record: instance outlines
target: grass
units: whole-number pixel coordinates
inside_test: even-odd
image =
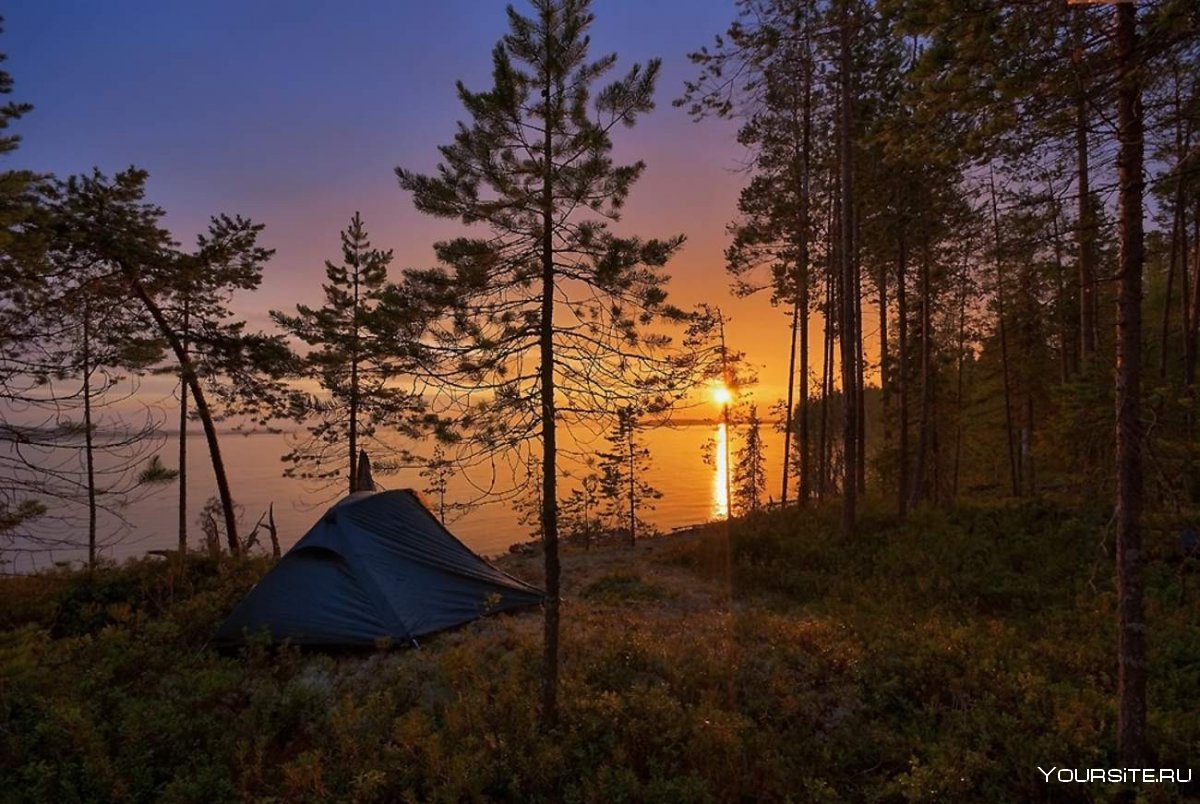
[[[661,601],[666,595],[663,589],[642,579],[638,574],[617,573],[605,576],[590,584],[582,593],[584,598],[616,604],[638,601]]]
[[[216,625],[265,568],[265,562],[139,562],[90,575],[63,573],[0,581],[0,801],[448,801],[514,799],[540,801],[1111,801],[1118,789],[1103,785],[1046,785],[1036,767],[1114,767],[1115,601],[1103,514],[1028,503],[919,514],[903,526],[872,510],[852,538],[838,534],[836,510],[773,512],[691,536],[649,540],[633,550],[620,547],[564,551],[561,726],[542,734],[536,722],[541,621],[536,612],[492,618],[428,641],[422,649],[337,657],[257,645],[236,656],[220,656],[207,646]],[[1200,753],[1200,616],[1193,601],[1200,577],[1178,571],[1167,544],[1152,543],[1148,575],[1151,666],[1151,735],[1161,767],[1187,767]],[[538,582],[539,557],[505,558],[507,571]],[[1197,791],[1147,786],[1147,801],[1184,799]]]

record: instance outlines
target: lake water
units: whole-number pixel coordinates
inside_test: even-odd
[[[241,532],[244,536],[272,502],[281,542],[285,550],[297,541],[337,496],[335,489],[317,493],[305,480],[284,477],[280,456],[288,450],[287,435],[267,432],[246,434],[223,432],[221,445],[233,494],[241,509]],[[645,445],[651,450],[652,463],[644,478],[664,495],[644,517],[662,530],[723,518],[726,509],[722,451],[716,448],[714,465],[706,464],[701,454],[704,444],[724,437],[722,426],[691,423],[685,426],[649,428],[642,432]],[[130,504],[122,513],[129,527],[120,529],[110,517],[102,521],[103,556],[117,560],[145,554],[149,550],[175,547],[177,540],[177,488],[172,484],[157,490]],[[478,505],[448,521],[450,529],[477,552],[494,555],[506,551],[510,544],[528,539],[528,528],[519,524],[511,499]],[[199,431],[189,434],[189,535],[194,547],[203,542],[197,516],[205,500],[216,493],[205,441]],[[66,548],[35,555],[8,553],[6,571],[24,571],[58,562],[86,559],[86,550]],[[782,435],[766,428],[768,466],[767,489],[769,495],[778,498]],[[384,488],[423,488],[429,484],[415,468],[376,478]],[[479,497],[464,477],[451,478],[447,502]],[[157,451],[166,467],[176,467],[176,436],[164,440]],[[738,440],[735,426],[732,447],[736,455]],[[86,530],[78,529],[79,538],[86,541]],[[565,492],[576,484],[567,478]]]

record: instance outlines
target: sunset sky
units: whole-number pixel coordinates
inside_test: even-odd
[[[459,78],[476,90],[490,86],[490,50],[506,29],[503,3],[472,0],[338,4],[323,2],[262,3],[54,2],[20,0],[6,5],[2,45],[17,86],[14,97],[36,107],[16,128],[25,140],[13,163],[62,175],[98,168],[111,173],[133,164],[149,169],[151,198],[168,211],[168,223],[178,238],[189,244],[213,212],[239,213],[266,224],[265,244],[277,249],[260,293],[240,299],[237,307],[257,325],[268,326],[266,311],[319,300],[324,259],[338,256],[338,233],[356,209],[362,212],[376,246],[395,249],[394,268],[429,265],[434,241],[461,231],[457,223],[420,216],[395,182],[394,166],[430,171],[462,115],[453,88]],[[602,0],[594,5],[593,56],[616,50],[619,71],[658,55],[665,62],[657,91],[658,109],[633,129],[616,132],[617,159],[648,163],[618,228],[649,237],[686,233],[688,244],[671,265],[672,293],[680,303],[716,302],[731,316],[730,341],[760,367],[756,398],[765,404],[783,396],[787,359],[786,314],[762,299],[733,300],[723,270],[723,253],[746,158],[729,122],[694,123],[671,103],[694,72],[685,55],[725,29],[735,13],[731,0],[644,3],[639,0]]]

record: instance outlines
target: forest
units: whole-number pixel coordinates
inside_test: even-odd
[[[610,2],[525,0],[486,17],[493,50],[454,55],[490,77],[438,89],[457,104],[440,126],[435,169],[395,166],[395,196],[439,233],[428,265],[402,267],[350,208],[319,287],[294,287],[289,303],[255,302],[275,255],[264,223],[218,209],[192,245],[179,242],[142,166],[58,176],[21,167],[21,123],[39,113],[17,70],[0,72],[0,152],[0,403],[0,801],[429,800],[1169,801],[1198,799],[1200,651],[1200,7],[1192,0],[729,0],[724,27],[690,46],[684,83],[665,83],[661,58],[634,63],[590,38]],[[371,476],[422,487],[431,515],[452,528],[454,512],[487,503],[512,512],[528,545],[494,564],[545,591],[537,611],[499,614],[408,647],[330,653],[265,638],[217,651],[215,629],[302,535],[278,532],[274,510],[244,510],[228,461],[230,434],[254,428],[291,428],[278,472],[341,497],[375,490]],[[699,282],[680,265],[691,232],[652,232],[625,210],[651,164],[624,160],[623,137],[664,106],[682,110],[697,131],[728,125],[742,154],[736,207],[728,209],[721,294],[692,303]],[[717,467],[721,516],[665,534],[651,514],[672,495],[649,481],[655,430],[698,417],[720,428],[702,458]],[[104,557],[109,540],[129,536],[126,507],[150,495],[172,500],[168,548],[118,563]],[[727,327],[729,299],[756,299],[789,323],[756,341]],[[213,496],[188,500],[188,433],[202,436]],[[139,387],[175,387],[170,409],[143,404]],[[755,354],[769,336],[788,364],[764,367]],[[75,560],[24,572],[22,562],[65,553]],[[487,476],[474,495],[456,495],[455,480]],[[766,397],[763,374],[782,377],[779,399]]]

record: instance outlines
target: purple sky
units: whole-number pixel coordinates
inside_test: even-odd
[[[238,301],[239,308],[259,326],[267,326],[266,310],[319,301],[324,259],[338,256],[338,233],[355,210],[361,211],[376,245],[396,250],[395,268],[431,263],[433,241],[462,231],[456,223],[421,217],[395,183],[394,166],[431,170],[462,113],[453,92],[456,79],[477,90],[489,86],[490,50],[506,28],[503,3],[472,0],[429,2],[270,2],[211,0],[201,3],[19,0],[5,4],[5,32],[0,41],[16,83],[15,99],[34,103],[35,111],[16,126],[24,144],[8,164],[66,175],[99,167],[109,174],[134,163],[149,170],[151,199],[165,208],[175,235],[189,244],[213,212],[240,213],[266,224],[265,243],[277,249],[260,293]],[[722,268],[726,225],[734,213],[744,152],[734,141],[734,125],[709,121],[696,125],[670,103],[694,72],[685,55],[726,28],[736,12],[732,0],[596,0],[592,55],[616,50],[619,72],[656,55],[665,61],[658,87],[658,109],[633,129],[616,132],[618,159],[647,161],[647,174],[634,190],[620,229],[649,237],[685,233],[689,243],[672,264],[673,294],[679,302],[716,301],[732,316],[731,341],[762,366],[756,398],[765,403],[781,396],[787,357],[786,316],[763,299],[731,300]]]

